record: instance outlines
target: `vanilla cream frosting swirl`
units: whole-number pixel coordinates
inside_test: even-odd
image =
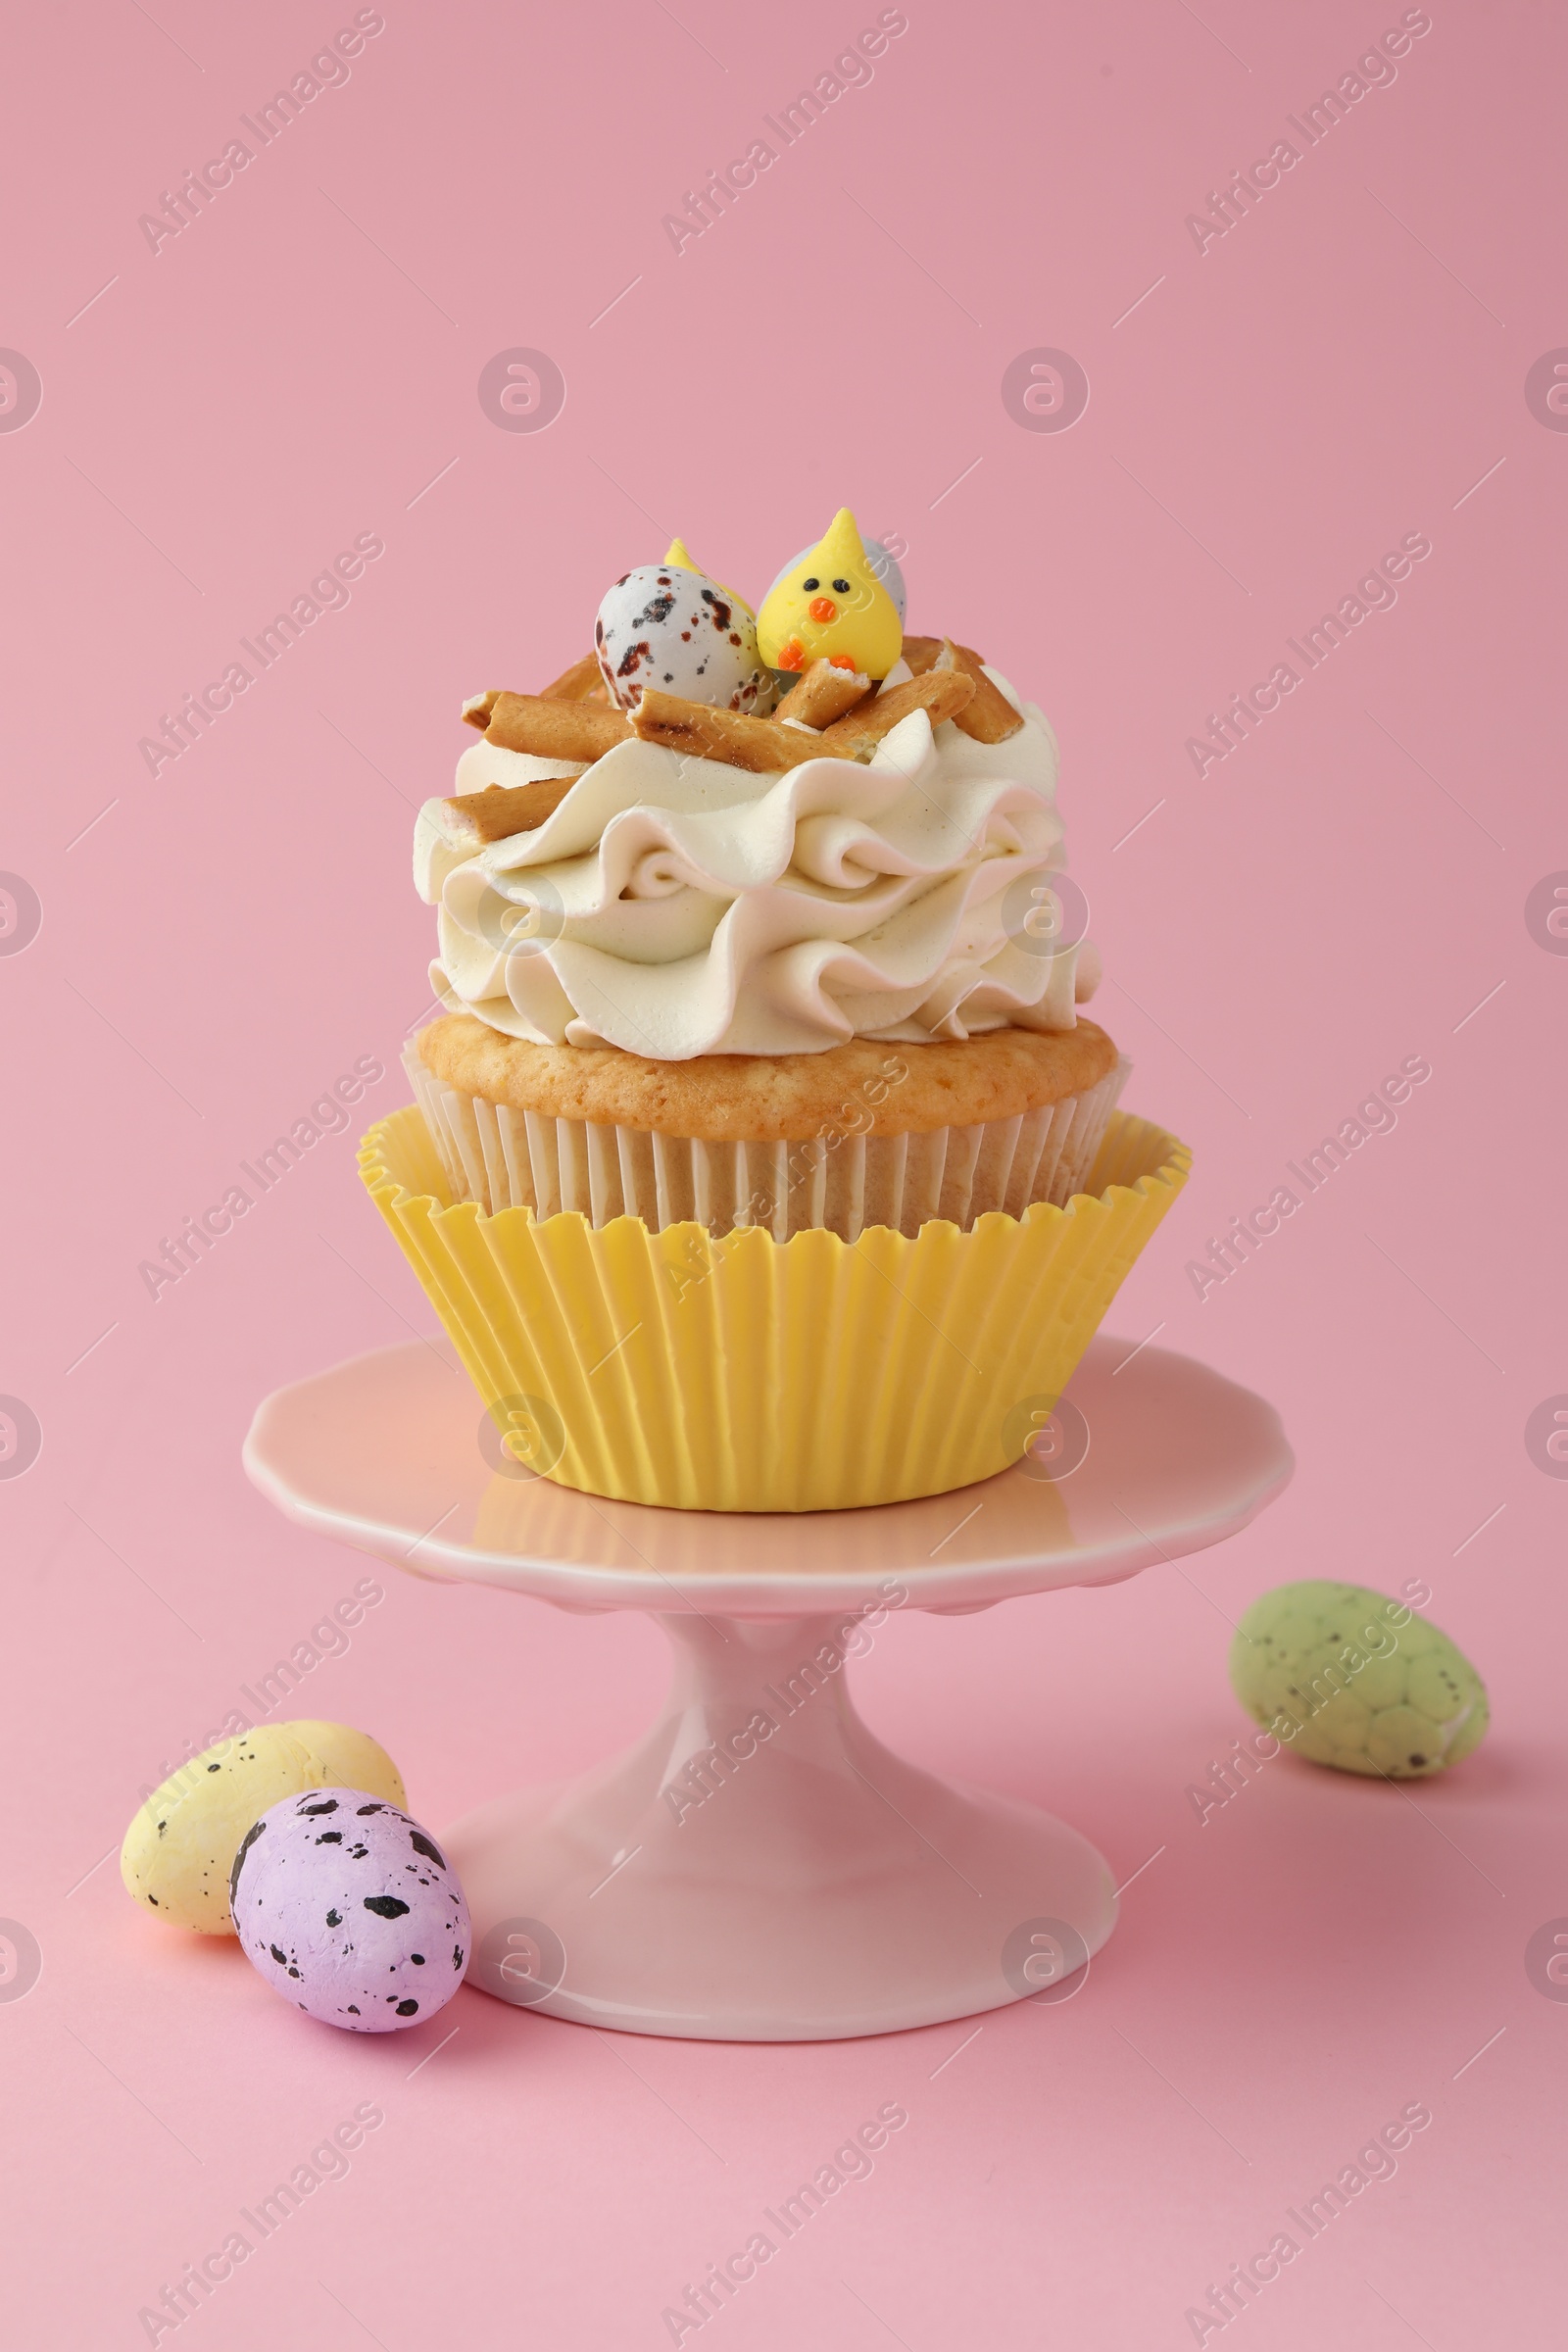
[[[1058,750],[1047,720],[997,678],[1026,721],[1004,745],[986,746],[914,710],[887,735],[868,765],[828,757],[765,777],[629,738],[591,764],[544,824],[466,855],[446,846],[427,808],[416,829],[415,876],[421,897],[440,909],[432,988],[451,1010],[468,1010],[502,1033],[540,1044],[610,1045],[655,1059],[823,1051],[854,1036],[893,1041],[958,1039],[1004,1027],[1064,1032],[1099,979],[1099,957],[1087,944],[1045,956],[1015,945],[1018,879],[1062,868],[1062,827],[1054,808]],[[458,762],[457,793],[563,774],[563,764],[478,743]]]

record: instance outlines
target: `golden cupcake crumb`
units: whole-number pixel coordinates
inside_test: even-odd
[[[1114,1068],[1118,1051],[1102,1028],[1081,1018],[1072,1030],[1054,1035],[1007,1028],[958,1041],[889,1043],[859,1037],[821,1052],[769,1055],[707,1054],[684,1061],[658,1061],[609,1047],[550,1046],[510,1039],[466,1012],[437,1018],[416,1040],[420,1058],[433,1075],[465,1093],[549,1117],[621,1126],[700,1141],[754,1142],[808,1139],[850,1122],[856,1133],[883,1136],[1000,1121],[1087,1091]]]

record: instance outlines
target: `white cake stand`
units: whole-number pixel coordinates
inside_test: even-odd
[[[900,1607],[962,1614],[1025,1592],[1115,1581],[1236,1533],[1284,1488],[1294,1464],[1275,1412],[1256,1396],[1185,1357],[1100,1337],[1092,1346],[1036,1458],[980,1485],[916,1502],[839,1512],[749,1516],[664,1510],[581,1495],[510,1465],[468,1381],[436,1340],[386,1348],[279,1391],[260,1406],[243,1453],[250,1478],[290,1518],[421,1577],[486,1583],[581,1612],[635,1607],[657,1616],[676,1651],[672,1689],[659,1723],[629,1751],[576,1780],[495,1798],[445,1834],[474,1920],[470,1983],[556,2017],[662,2035],[742,2040],[832,2038],[909,2028],[1072,1991],[1116,1919],[1111,1872],[1075,1831],[1029,1806],[946,1783],[886,1749],[853,1708],[845,1659],[867,1649]]]

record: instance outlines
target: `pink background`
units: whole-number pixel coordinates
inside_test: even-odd
[[[367,2098],[386,2115],[356,2158],[186,2324],[198,2345],[659,2344],[662,2311],[886,2100],[911,2118],[877,2162],[710,2325],[732,2348],[1191,2343],[1185,2313],[1409,2102],[1433,2125],[1248,2311],[1250,2344],[1371,2352],[1525,2339],[1555,2311],[1564,2009],[1526,1977],[1526,1941],[1568,1908],[1560,1818],[1561,1485],[1526,1454],[1526,1416],[1568,1384],[1549,1182],[1568,966],[1526,928],[1531,887],[1567,864],[1553,671],[1567,446],[1525,404],[1526,369],[1560,344],[1559,20],[1538,5],[1452,8],[1241,223],[1200,255],[1184,220],[1400,17],[1396,5],[964,9],[909,0],[907,31],[715,225],[676,256],[660,221],[878,15],[832,0],[782,10],[409,8],[181,234],[150,253],[137,217],[308,63],[351,7],[39,9],[19,23],[0,165],[10,227],[1,338],[40,371],[42,409],[1,444],[7,815],[0,860],[38,893],[42,931],[0,968],[13,1102],[0,1387],[39,1416],[42,1455],[0,1493],[8,1566],[1,1906],[43,1949],[36,1988],[3,2005],[7,2341],[101,2348],[146,2340],[136,2315]],[[463,1993],[441,2019],[376,2043],[305,2027],[226,1945],[163,1932],[122,1895],[112,1855],[138,1795],[368,1569],[282,1523],[243,1480],[238,1446],[263,1393],[433,1320],[357,1183],[353,1130],[326,1139],[156,1303],[137,1267],[364,1054],[387,1065],[355,1120],[404,1100],[395,1054],[422,1005],[432,924],[407,880],[413,808],[449,778],[466,692],[539,683],[582,650],[602,587],[682,531],[701,562],[755,595],[841,502],[906,544],[913,626],[955,630],[1038,695],[1059,728],[1069,844],[1110,975],[1095,1007],[1138,1064],[1130,1101],[1192,1141],[1197,1176],[1112,1312],[1113,1329],[1196,1353],[1277,1402],[1301,1460],[1287,1497],[1228,1547],[1110,1591],[1024,1600],[970,1620],[896,1620],[857,1679],[872,1726],[915,1759],[1060,1810],[1135,1881],[1113,1940],[1077,2000],[859,2044],[746,2048],[602,2037]],[[308,1684],[309,1708],[375,1731],[435,1829],[497,1788],[600,1758],[652,1716],[665,1668],[657,1629],[385,1577],[386,1598]],[[1280,1762],[1201,1828],[1185,1793],[1244,1727],[1223,1671],[1231,1617],[1273,1583],[1332,1572],[1394,1591],[1414,1576],[1490,1685],[1494,1732],[1454,1778],[1404,1793]],[[1243,1271],[1200,1301],[1183,1265],[1409,1054],[1433,1077]],[[386,554],[194,747],[150,777],[137,743],[363,531]],[[1198,778],[1184,742],[1412,531],[1433,553],[1241,749]],[[499,431],[475,397],[484,364],[514,345],[549,353],[568,393],[547,432]],[[1008,363],[1039,346],[1072,353],[1093,394],[1070,433],[1021,430],[999,391]]]

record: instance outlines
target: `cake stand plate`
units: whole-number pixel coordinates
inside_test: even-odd
[[[656,1615],[675,1648],[673,1687],[658,1723],[629,1752],[573,1781],[501,1797],[465,1817],[444,1838],[474,1921],[469,1982],[510,2002],[581,2023],[675,2036],[744,2040],[833,2038],[921,2026],[1075,1990],[1116,1919],[1111,1872],[1076,1831],[1032,1807],[944,1782],[888,1750],[856,1714],[846,1673],[903,1607],[962,1614],[1025,1592],[1120,1580],[1236,1533],[1282,1491],[1294,1464],[1276,1414],[1258,1397],[1183,1356],[1100,1336],[1092,1345],[1035,1456],[980,1485],[919,1501],[841,1512],[756,1515],[672,1511],[579,1494],[532,1475],[503,1452],[467,1378],[438,1340],[369,1353],[277,1392],[260,1406],[243,1452],[248,1475],[289,1518],[428,1579],[486,1583],[582,1612],[633,1607]]]

